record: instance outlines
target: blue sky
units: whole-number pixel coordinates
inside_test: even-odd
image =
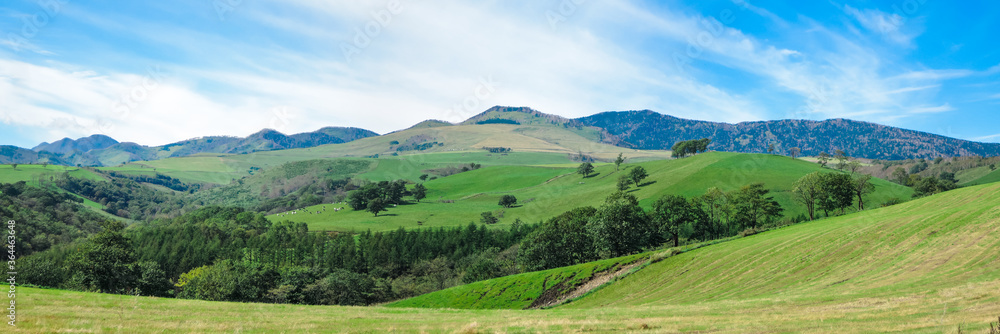
[[[996,48],[996,32],[1000,30],[1000,3],[993,1],[620,1],[568,0],[520,1],[205,0],[147,1],[6,0],[0,10],[0,143],[30,147],[42,142],[99,133],[152,146],[205,135],[247,135],[266,127],[289,133],[312,131],[324,126],[356,126],[383,133],[401,129],[426,119],[463,120],[494,105],[528,106],[545,112],[574,118],[612,110],[648,109],[684,118],[731,122],[794,118],[819,120],[839,117],[868,121],[977,141],[1000,142],[1000,48]]]

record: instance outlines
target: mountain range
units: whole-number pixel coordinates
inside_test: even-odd
[[[822,121],[800,120],[757,121],[732,124],[682,119],[647,110],[638,111],[606,112],[577,119],[582,124],[600,128],[639,149],[670,149],[675,142],[686,140],[705,138],[712,139],[710,150],[749,153],[766,153],[770,145],[774,144],[775,153],[787,153],[790,148],[798,147],[804,156],[814,156],[824,152],[832,154],[835,150],[843,150],[847,156],[871,159],[892,160],[963,156],[1000,156],[1000,143],[981,143],[946,137],[929,133],[846,119],[834,119]]]
[[[286,135],[272,129],[265,129],[244,138],[225,136],[215,136],[196,138],[160,146],[145,146],[129,142],[121,142],[104,135],[94,135],[75,140],[67,138],[51,143],[42,143],[29,150],[13,146],[0,146],[0,163],[35,163],[44,162],[61,165],[112,166],[133,161],[153,160],[194,155],[200,153],[244,154],[265,151],[312,147],[329,144],[338,144],[380,135],[369,130],[346,127],[326,127],[316,131],[290,135]]]
[[[574,119],[543,113],[530,108],[496,106],[457,124],[436,120],[428,120],[396,133],[436,127],[502,124],[549,126],[590,131],[590,140],[622,147],[649,150],[668,150],[678,141],[705,138],[712,138],[711,150],[750,153],[765,153],[772,147],[775,153],[786,153],[793,147],[801,149],[801,155],[810,156],[842,150],[850,157],[887,160],[964,156],[1000,156],[1000,143],[979,143],[911,130],[845,119],[834,119],[822,121],[796,120],[756,121],[733,124],[683,119],[648,110],[606,112]],[[313,132],[286,135],[274,130],[266,129],[244,138],[223,136],[200,137],[161,146],[145,146],[128,142],[120,142],[108,136],[96,135],[74,140],[67,138],[51,143],[42,143],[31,149],[0,145],[0,163],[46,163],[62,165],[112,166],[133,161],[154,160],[205,153],[245,154],[254,152],[313,147],[330,144],[339,144],[380,135],[370,130],[347,127],[326,127]]]

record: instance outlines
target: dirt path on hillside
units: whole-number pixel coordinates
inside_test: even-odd
[[[644,261],[635,261],[637,262],[623,266],[619,270],[612,272],[610,270],[601,272],[592,276],[590,280],[572,290],[562,294],[558,293],[563,287],[562,283],[556,285],[547,290],[526,309],[537,309],[559,305],[568,301],[582,296],[614,279],[628,274],[630,270],[646,262]]]

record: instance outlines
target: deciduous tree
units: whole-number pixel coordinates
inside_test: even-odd
[[[789,153],[792,158],[797,158],[801,153],[801,149],[797,147],[794,147],[789,149]]]
[[[381,198],[377,198],[368,202],[366,210],[371,213],[372,212],[376,218],[380,212],[387,211],[387,203]]]
[[[578,168],[577,173],[583,175],[584,178],[589,177],[589,175],[593,173],[594,171],[594,167],[591,163],[587,162],[585,162],[580,164]]]
[[[637,166],[632,169],[629,175],[630,178],[637,187],[639,187],[641,182],[645,179],[648,175],[645,169],[641,166]]]
[[[621,164],[624,163],[625,159],[626,159],[623,155],[623,153],[619,153],[619,154],[615,160],[614,162],[617,172],[619,169]]]
[[[735,215],[737,220],[741,222],[744,228],[755,228],[771,222],[781,217],[783,210],[778,202],[774,200],[773,196],[768,196],[770,190],[766,189],[763,183],[755,183],[743,187],[737,192],[734,200],[735,204]]]
[[[516,205],[517,201],[516,197],[512,195],[503,195],[500,199],[498,203],[498,205],[502,206],[505,208],[510,208]]]
[[[795,182],[793,186],[793,192],[795,200],[805,205],[810,220],[815,220],[815,206],[822,193],[822,176],[818,171],[804,176]]]
[[[875,192],[875,185],[871,181],[873,176],[862,174],[856,174],[853,180],[853,191],[854,195],[857,199],[858,203],[858,210],[860,211],[864,210],[864,197],[869,194]]]
[[[416,184],[413,189],[412,194],[415,200],[418,202],[424,198],[426,198],[426,196],[427,188],[422,184]]]
[[[686,224],[696,224],[701,220],[707,219],[706,213],[683,197],[674,195],[665,195],[657,200],[653,205],[653,209],[650,215],[654,224],[658,225],[667,237],[674,242],[674,247],[679,247],[679,240],[682,228]]]
[[[823,175],[822,181],[822,188],[823,193],[819,201],[820,208],[829,216],[829,211],[840,210],[842,215],[845,209],[849,207],[853,204],[854,192],[853,180],[849,174],[841,173],[828,173]]]

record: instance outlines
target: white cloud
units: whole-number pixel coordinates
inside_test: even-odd
[[[384,2],[297,0],[291,3],[245,2],[227,22],[248,21],[280,41],[229,36],[193,27],[175,27],[132,18],[103,17],[95,14],[66,13],[73,18],[109,31],[126,33],[174,53],[175,58],[199,60],[165,65],[168,77],[124,118],[110,105],[142,82],[144,74],[43,61],[0,61],[0,111],[12,124],[45,128],[45,141],[89,135],[103,129],[118,139],[155,145],[203,135],[246,135],[268,126],[287,133],[311,131],[323,126],[357,126],[383,133],[403,128],[428,118],[460,121],[493,105],[526,106],[572,118],[609,110],[651,109],[680,117],[732,122],[779,118],[857,117],[871,121],[892,121],[909,116],[952,111],[951,104],[934,99],[942,81],[982,74],[974,71],[911,68],[857,39],[805,18],[791,23],[762,8],[748,7],[779,25],[792,41],[822,40],[820,46],[807,43],[784,44],[721,25],[714,19],[677,10],[649,9],[632,2],[583,2],[554,30],[545,13],[558,7],[547,2],[471,4],[455,0],[435,2],[402,1],[404,8],[347,62],[341,47],[352,44],[358,30],[377,22],[372,13],[384,13]],[[889,14],[846,7],[866,29],[895,21]],[[900,26],[886,31],[898,42],[912,43],[913,33]],[[740,87],[732,77],[761,81],[759,87]],[[489,95],[475,97],[483,81],[495,82]],[[790,95],[788,104],[771,104],[770,95]],[[687,57],[691,67],[677,66],[676,55]],[[140,58],[128,60],[157,65],[157,61]],[[113,122],[114,127],[102,126],[100,120]],[[635,45],[639,40],[658,47]],[[277,13],[270,6],[282,6]]]
[[[859,24],[870,32],[878,34],[887,41],[901,46],[908,47],[912,46],[913,39],[920,35],[915,28],[911,28],[912,23],[908,26],[909,20],[897,14],[890,14],[874,9],[856,9],[848,5],[844,5],[843,11],[852,16]]]

